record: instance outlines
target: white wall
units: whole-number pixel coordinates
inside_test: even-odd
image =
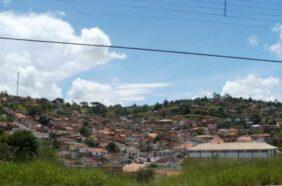
[[[270,149],[267,153],[267,151],[239,151],[239,153],[238,155],[238,151],[228,151],[224,152],[216,151],[203,151],[199,152],[187,151],[187,155],[188,157],[197,158],[207,158],[211,157],[228,158],[263,158],[267,158],[272,156],[276,154],[272,151]]]

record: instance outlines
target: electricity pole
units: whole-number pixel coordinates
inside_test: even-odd
[[[228,16],[227,15],[227,0],[224,0],[224,17]]]
[[[17,79],[16,92],[16,96],[19,96],[19,78],[20,74],[21,73],[17,72]]]

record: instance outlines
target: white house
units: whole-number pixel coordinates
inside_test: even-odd
[[[278,152],[278,148],[274,146],[270,145],[266,143],[248,142],[244,143],[240,142],[236,142],[234,143],[208,143],[200,144],[196,146],[192,147],[187,150],[187,156],[193,158],[207,158],[211,157],[230,158],[267,158],[273,156]]]

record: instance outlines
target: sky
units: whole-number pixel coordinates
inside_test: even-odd
[[[210,97],[215,92],[223,95],[229,94],[235,97],[241,97],[269,101],[277,100],[282,101],[282,64],[274,63],[265,63],[257,61],[245,61],[184,55],[167,54],[102,48],[9,41],[0,42],[0,75],[0,90],[14,95],[16,91],[16,82],[17,72],[20,72],[19,85],[19,96],[44,97],[51,100],[60,97],[71,102],[100,102],[106,105],[120,104],[124,105],[139,104],[152,104],[166,100],[189,99],[206,96]],[[175,1],[163,0],[50,0],[0,0],[0,36],[96,44],[115,45],[185,51],[260,58],[282,60],[282,5],[278,0],[261,1],[227,0],[227,16],[224,18],[224,0],[179,0]]]

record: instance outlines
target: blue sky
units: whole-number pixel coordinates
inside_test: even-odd
[[[272,11],[247,7],[254,6],[269,9],[278,9],[282,7],[275,4],[280,1],[272,0],[264,4],[235,0],[229,0],[228,5],[227,17],[213,16],[189,12],[199,12],[217,14],[223,14],[223,7],[222,0],[214,0],[198,1],[190,0],[168,1],[143,1],[125,0],[121,1],[113,0],[84,0],[92,3],[80,3],[51,0],[47,1],[41,0],[11,0],[10,4],[2,2],[1,11],[11,10],[16,13],[25,14],[33,12],[39,14],[50,12],[57,18],[68,22],[75,30],[76,34],[80,35],[81,29],[86,28],[98,27],[110,38],[112,45],[123,45],[141,47],[198,52],[243,56],[260,58],[279,59],[280,48],[276,49],[276,54],[270,51],[269,47],[276,44],[280,47],[279,31],[273,31],[273,27],[282,21],[282,17],[274,17],[243,12],[250,10],[259,13],[282,15],[277,11]],[[123,60],[115,59],[104,65],[99,65],[69,76],[56,83],[62,90],[62,96],[66,98],[69,90],[75,80],[79,78],[87,81],[110,85],[117,83],[122,84],[139,84],[162,83],[167,85],[153,89],[141,91],[141,99],[131,100],[122,99],[122,104],[131,104],[135,102],[139,104],[149,104],[166,99],[174,99],[191,98],[195,96],[209,95],[213,92],[228,93],[235,96],[252,97],[260,99],[280,99],[281,89],[281,82],[280,82],[282,66],[281,64],[232,60],[192,56],[176,55],[119,50],[110,50],[114,52],[124,53],[127,57]],[[171,17],[194,20],[206,20],[211,22],[188,21],[171,19],[155,19],[147,17],[120,16],[124,14],[139,16],[148,16]],[[150,7],[186,11],[185,13],[137,8],[132,8],[132,6]],[[249,88],[258,89],[257,92],[249,93],[248,85],[252,85],[252,80],[259,84]],[[248,20],[254,18],[274,20],[267,22]],[[187,6],[166,5],[171,2],[182,4],[187,4]],[[231,89],[222,90],[229,80]],[[274,79],[278,81],[270,85],[264,84]],[[231,16],[246,17],[243,19],[236,19]],[[230,23],[224,24],[213,23],[217,21]],[[245,24],[246,26],[233,25],[234,24]],[[261,25],[259,26],[248,26],[246,25]],[[254,43],[249,43],[251,38]],[[200,6],[205,8],[195,8]],[[238,89],[235,93],[233,89]]]

